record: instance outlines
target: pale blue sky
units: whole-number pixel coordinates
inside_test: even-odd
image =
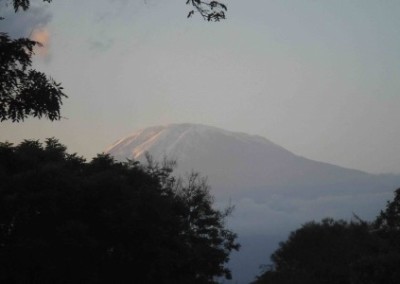
[[[183,0],[55,0],[50,5],[39,3],[40,8],[12,16],[0,23],[6,30],[27,36],[39,27],[47,31],[50,39],[47,53],[35,58],[35,66],[62,82],[69,97],[64,104],[61,114],[68,118],[52,123],[45,120],[29,119],[22,123],[0,123],[0,139],[17,143],[25,138],[43,139],[54,135],[72,150],[89,158],[116,140],[140,128],[160,124],[186,122],[207,124],[235,131],[240,131],[263,136],[295,153],[309,158],[372,172],[400,172],[400,110],[400,1],[336,1],[228,0],[228,19],[220,23],[206,23],[198,17],[185,19],[189,9]]]

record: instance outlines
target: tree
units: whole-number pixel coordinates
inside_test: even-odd
[[[213,208],[207,184],[196,174],[191,174],[187,180],[177,180],[171,174],[171,163],[160,164],[154,163],[144,166],[136,162],[117,163],[109,155],[100,154],[89,163],[75,154],[68,154],[65,147],[55,139],[48,139],[44,146],[37,141],[26,140],[17,146],[7,143],[0,143],[0,283],[214,283],[214,277],[222,276],[229,278],[231,273],[223,265],[228,261],[230,252],[240,247],[235,241],[237,235],[225,228],[224,220],[230,211],[220,211]]]
[[[398,269],[400,265],[400,188],[395,191],[395,195],[393,200],[387,202],[386,209],[381,211],[373,223],[373,234],[377,236],[378,248],[376,253],[368,256],[358,263],[356,267],[357,273],[357,283],[399,283],[400,279],[400,273]]]
[[[352,266],[361,256],[370,254],[374,249],[374,240],[370,232],[369,224],[362,222],[347,222],[340,220],[326,219],[319,223],[313,222],[305,224],[299,229],[291,233],[287,241],[281,243],[278,250],[273,253],[271,257],[273,264],[270,269],[261,275],[254,283],[288,283],[329,284],[334,283],[341,284],[352,283]]]
[[[273,265],[261,275],[257,279],[254,283],[260,284],[265,283],[278,283],[282,284],[289,283],[337,283],[366,284],[387,283],[394,284],[400,282],[400,273],[398,269],[400,265],[400,189],[396,189],[393,201],[388,202],[385,210],[381,211],[373,223],[365,222],[356,216],[357,222],[336,221],[332,219],[326,219],[319,223],[311,222],[306,224],[299,229],[291,233],[287,241],[281,243],[279,249],[274,252],[271,257]]]
[[[20,9],[27,10],[30,6],[30,0],[12,0],[13,7],[16,12]],[[44,2],[48,2],[49,3],[53,1],[51,0],[41,0]]]
[[[376,219],[374,224],[376,229],[386,233],[395,233],[400,234],[400,188],[395,191],[395,195],[393,201],[388,201],[385,211],[382,210]],[[399,241],[398,245],[400,245],[400,240],[396,238]]]
[[[212,206],[213,200],[209,192],[209,188],[205,179],[203,179],[196,173],[192,173],[187,179],[186,183],[177,182],[175,190],[176,194],[185,205],[184,217],[185,231],[184,236],[188,247],[188,251],[187,273],[194,275],[198,275],[196,281],[190,283],[209,283],[214,276],[224,276],[228,279],[232,279],[229,269],[223,268],[223,264],[229,260],[230,251],[239,249],[239,245],[235,243],[236,235],[229,230],[223,227],[226,225],[221,221],[231,214],[232,206],[223,211],[216,211]]]
[[[222,3],[218,1],[212,1],[190,0],[186,0],[186,4],[193,6],[194,9],[189,12],[188,17],[191,17],[195,12],[195,11],[199,13],[205,20],[210,21],[220,21],[221,19],[225,19],[225,11],[227,11],[227,6]],[[12,0],[13,6],[16,12],[20,9],[27,10],[30,5],[30,0]],[[53,1],[52,0],[42,0],[49,3]]]
[[[43,115],[52,121],[60,119],[60,107],[62,104],[62,98],[68,97],[63,92],[61,85],[41,72],[31,69],[33,52],[35,45],[40,45],[40,43],[24,38],[13,40],[5,33],[0,33],[0,121],[9,120],[16,122],[22,121],[29,116],[41,118]]]
[[[22,121],[30,116],[41,118],[46,117],[52,121],[61,119],[60,108],[62,104],[62,99],[67,97],[63,92],[61,85],[41,72],[31,69],[33,52],[35,46],[41,46],[39,42],[31,40],[27,38],[11,39],[6,32],[0,32],[0,121],[10,120],[14,122]],[[12,2],[15,12],[28,9],[30,4],[30,0],[13,0]],[[51,0],[42,0],[45,2],[51,2]]]
[[[186,3],[187,5],[191,5],[195,8],[189,12],[188,17],[188,18],[192,16],[195,12],[196,10],[205,20],[210,21],[220,21],[221,19],[225,19],[225,11],[227,11],[227,7],[223,3],[216,1],[211,1],[191,0],[187,0]]]

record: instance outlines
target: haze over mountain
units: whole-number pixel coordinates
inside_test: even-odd
[[[392,175],[375,175],[352,169],[315,161],[299,156],[260,136],[228,131],[214,127],[194,124],[172,124],[145,128],[117,141],[105,150],[118,160],[124,161],[128,158],[144,162],[147,151],[155,160],[162,161],[164,157],[178,161],[177,173],[182,175],[193,170],[198,171],[203,175],[207,176],[218,206],[225,206],[231,202],[235,207],[234,215],[229,219],[229,224],[240,236],[240,241],[243,246],[241,251],[234,256],[231,265],[234,275],[234,280],[243,283],[250,282],[258,271],[259,265],[266,263],[270,254],[276,247],[278,241],[285,239],[289,231],[296,229],[302,223],[327,217],[350,219],[354,213],[366,220],[372,219],[392,196],[393,190],[400,185],[400,177]]]

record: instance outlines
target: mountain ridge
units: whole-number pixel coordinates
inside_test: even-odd
[[[236,135],[236,138],[243,137],[249,138],[259,142],[271,144],[300,158],[305,159],[309,161],[316,162],[338,167],[349,170],[358,171],[358,172],[378,176],[387,174],[376,174],[367,172],[357,169],[342,166],[323,161],[315,160],[296,154],[264,137],[259,135],[248,134],[244,132],[232,131],[227,130],[213,126],[203,125],[205,124],[183,123],[172,123],[170,124],[158,125],[142,128],[123,138],[117,140],[106,148],[104,152],[112,155],[117,158],[120,156],[116,153],[118,148],[128,146],[128,141],[134,140],[141,135],[146,131],[159,132],[151,138],[146,138],[146,143],[140,143],[140,148],[146,148],[142,151],[138,151],[134,152],[131,158],[136,159],[140,159],[145,152],[149,150],[146,146],[160,134],[160,132],[172,127],[186,128],[185,132],[190,130],[202,128],[204,129],[216,131],[226,134],[231,135]],[[123,157],[128,155],[128,153],[124,153]],[[182,133],[180,136],[184,135],[186,133]],[[126,142],[122,145],[119,145],[123,142]],[[122,161],[124,159],[119,159]]]
[[[236,205],[233,217],[228,220],[233,230],[238,232],[243,245],[241,251],[233,255],[231,265],[233,273],[239,275],[233,279],[239,283],[249,283],[258,272],[259,265],[266,262],[270,253],[276,248],[277,243],[267,243],[261,248],[262,239],[284,240],[289,232],[306,222],[329,217],[340,219],[351,219],[354,213],[366,220],[372,220],[392,196],[393,192],[400,184],[400,176],[392,175],[376,175],[323,162],[316,161],[299,156],[261,136],[226,130],[211,126],[185,123],[186,124],[171,124],[141,129],[124,138],[118,140],[105,150],[118,161],[125,161],[127,158],[145,162],[145,152],[150,153],[155,161],[162,161],[165,157],[177,161],[177,174],[182,175],[192,170],[198,171],[207,177],[217,206],[222,208],[230,204]],[[260,250],[265,251],[265,257],[261,258]],[[248,268],[243,268],[244,263]]]
[[[195,130],[196,131],[202,130],[203,131],[210,131],[223,133],[223,134],[232,136],[236,136],[236,138],[240,138],[240,137],[249,139],[250,138],[256,141],[271,143],[280,148],[284,150],[289,152],[289,151],[265,138],[261,136],[257,135],[252,135],[242,132],[238,132],[230,131],[217,127],[200,124],[184,123],[181,124],[175,123],[172,124],[158,125],[139,129],[128,136],[124,138],[119,139],[112,144],[106,148],[105,152],[115,151],[115,148],[119,146],[119,144],[125,141],[131,141],[142,135],[144,135],[147,142],[156,138],[164,131],[173,129],[173,131],[184,132],[179,134],[179,136],[184,136],[187,132]],[[151,137],[147,137],[150,133]]]
[[[125,161],[127,158],[145,162],[145,152],[150,153],[155,160],[162,161],[165,157],[177,161],[177,173],[182,174],[188,171],[196,170],[209,177],[211,184],[217,195],[221,192],[236,194],[246,188],[254,190],[258,188],[268,188],[270,192],[277,192],[283,186],[287,189],[309,187],[320,191],[324,188],[331,189],[331,185],[347,182],[353,183],[370,177],[377,176],[362,171],[342,167],[328,163],[316,161],[297,155],[263,137],[256,135],[251,135],[241,132],[234,132],[211,126],[185,123],[186,124],[171,124],[140,129],[127,137],[118,140],[105,150],[118,160]]]

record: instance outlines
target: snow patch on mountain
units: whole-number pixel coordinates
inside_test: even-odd
[[[250,145],[259,144],[278,148],[283,151],[287,151],[285,149],[260,136],[253,135],[237,132],[232,132],[214,127],[196,124],[172,124],[161,126],[157,126],[141,129],[129,136],[121,139],[117,141],[104,151],[111,154],[118,160],[124,160],[127,158],[138,160],[143,160],[145,152],[150,152],[155,159],[158,160],[166,156],[170,158],[176,158],[180,159],[184,156],[186,151],[200,148],[204,148],[201,143],[205,141],[214,141],[216,143],[220,142],[220,145],[214,145],[214,147],[226,147],[225,142],[233,143],[237,142],[241,143],[245,143]]]

